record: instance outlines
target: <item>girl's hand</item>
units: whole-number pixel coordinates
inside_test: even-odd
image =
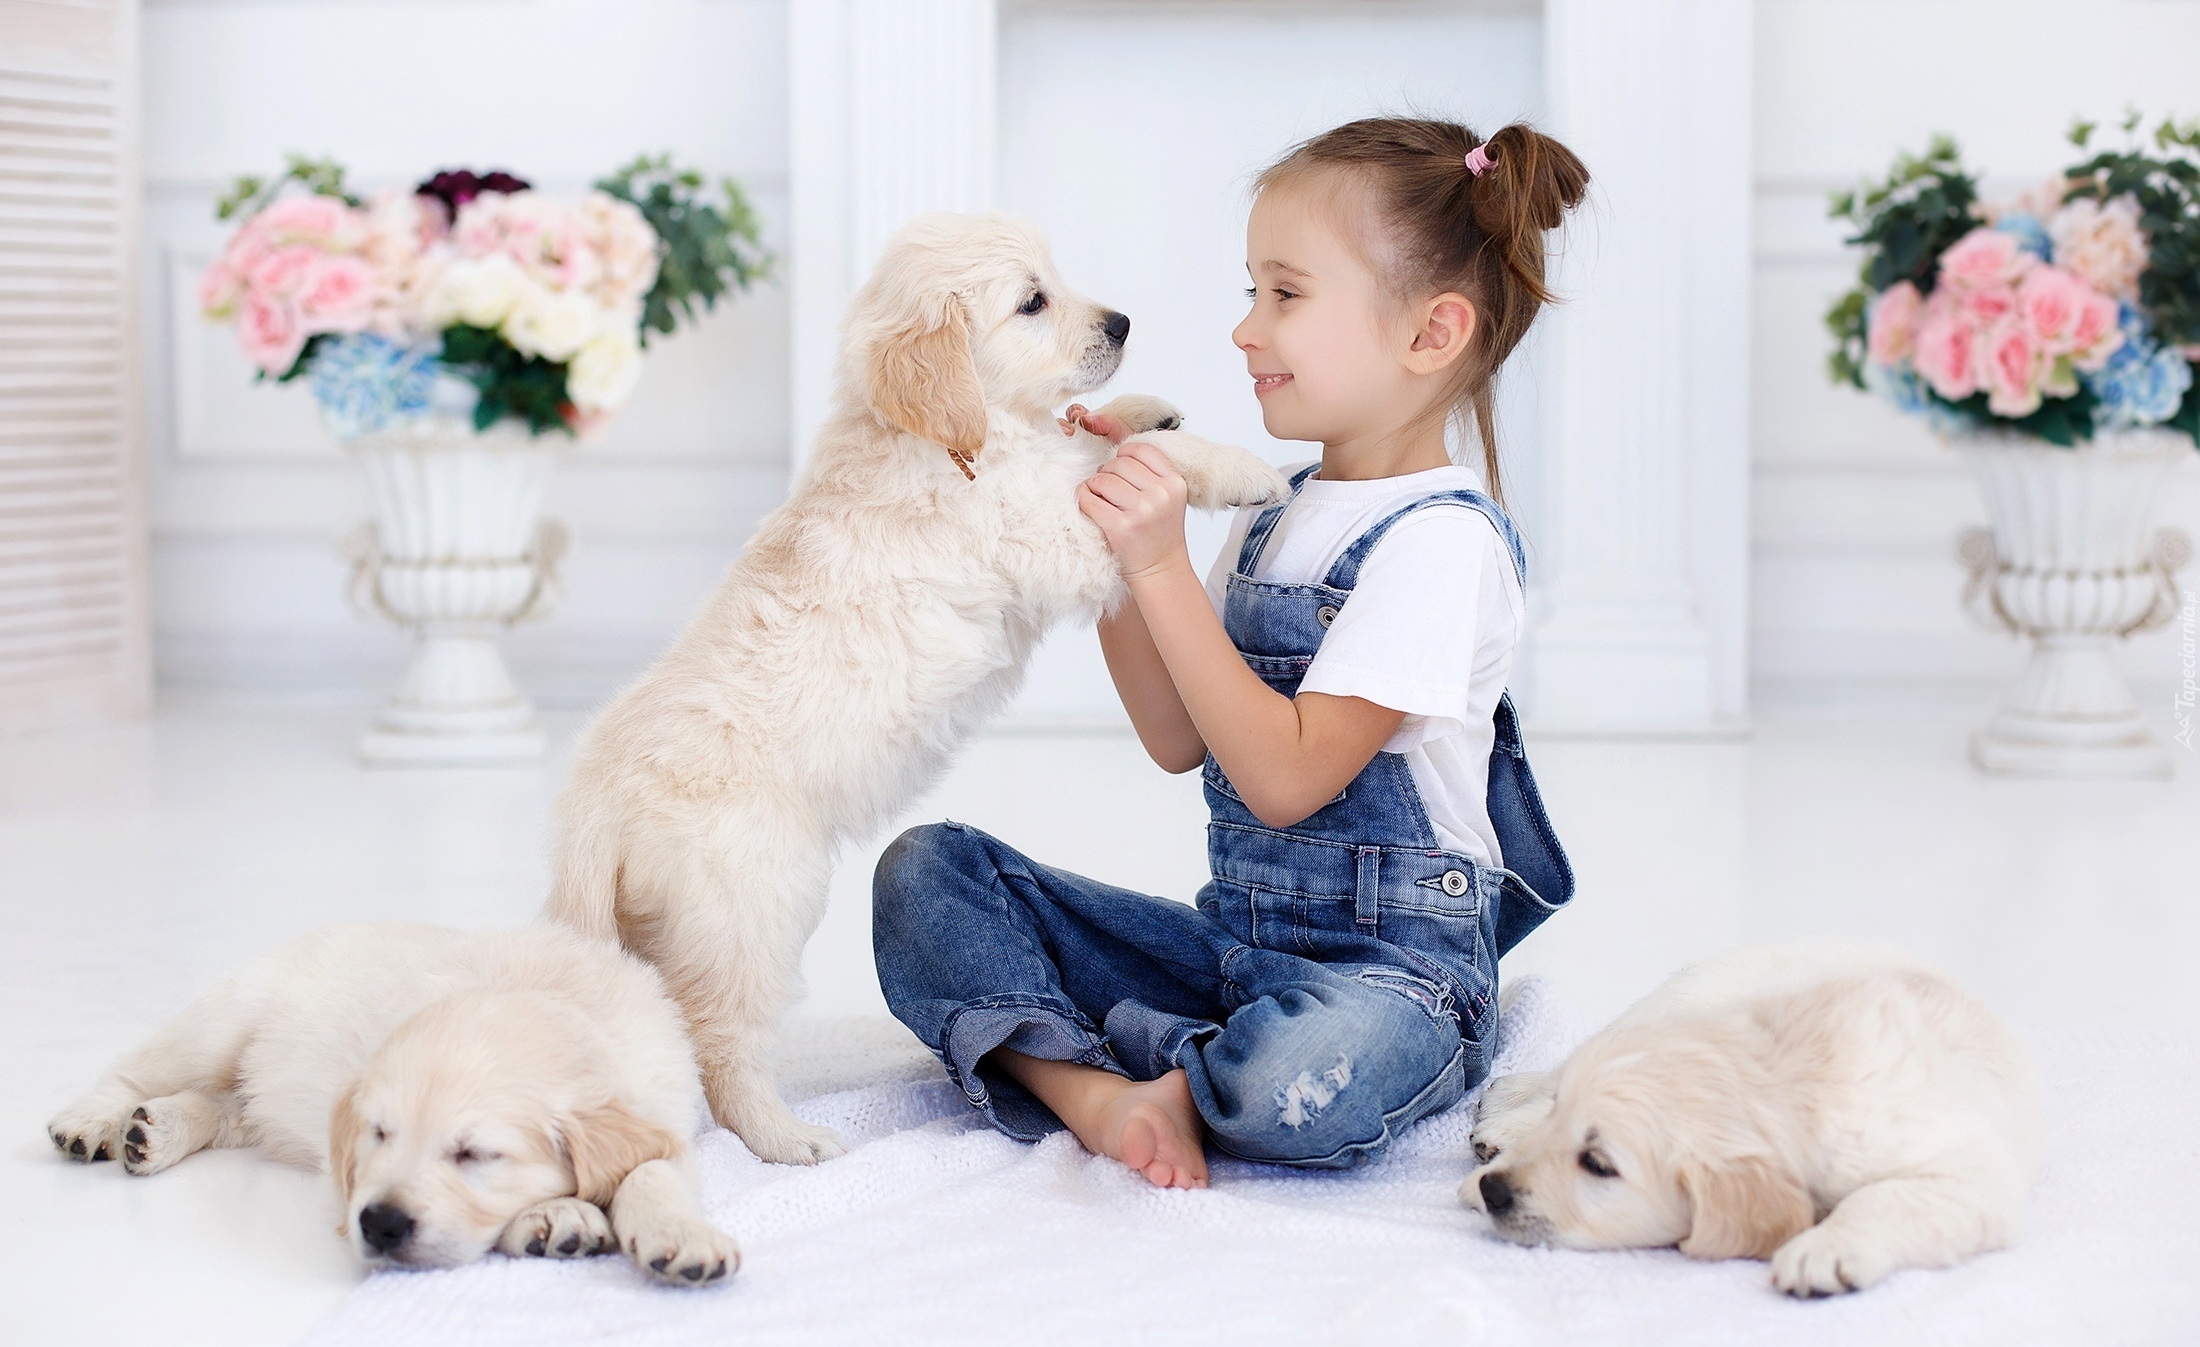
[[[1189,570],[1184,533],[1187,486],[1164,452],[1153,444],[1132,439],[1120,445],[1117,454],[1077,489],[1078,508],[1101,529],[1128,582],[1180,565]]]
[[[1091,412],[1081,404],[1071,404],[1057,420],[1057,424],[1064,436],[1073,436],[1079,428],[1119,446],[1130,434],[1129,427],[1117,416]]]

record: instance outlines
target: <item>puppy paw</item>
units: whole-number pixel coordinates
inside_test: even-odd
[[[740,1268],[740,1254],[734,1239],[711,1225],[689,1217],[650,1223],[626,1234],[625,1250],[643,1270],[659,1281],[671,1285],[706,1285],[722,1280]]]
[[[1876,1243],[1826,1222],[1801,1233],[1776,1250],[1771,1261],[1771,1276],[1776,1289],[1796,1297],[1829,1296],[1863,1289],[1886,1277],[1893,1269],[1892,1261]]]
[[[109,1161],[122,1153],[121,1131],[125,1118],[106,1117],[88,1110],[73,1108],[57,1116],[47,1124],[48,1139],[64,1157],[82,1163]]]
[[[577,1258],[610,1251],[618,1246],[608,1216],[597,1206],[574,1196],[551,1199],[521,1211],[508,1225],[497,1242],[497,1250],[512,1256]]]
[[[1477,1123],[1469,1137],[1478,1162],[1486,1164],[1527,1135],[1551,1112],[1553,1079],[1548,1072],[1510,1075],[1492,1082],[1485,1090],[1478,1107]]]
[[[839,1157],[846,1153],[846,1146],[830,1128],[804,1123],[789,1112],[779,1118],[734,1129],[753,1154],[770,1163],[808,1165]]]
[[[150,1100],[136,1108],[122,1126],[121,1156],[125,1169],[133,1175],[147,1176],[167,1168],[194,1152],[198,1146],[182,1107],[169,1100]]]
[[[1098,409],[1095,415],[1115,417],[1121,421],[1132,436],[1158,430],[1176,430],[1183,424],[1183,416],[1173,405],[1157,397],[1133,394],[1117,397]]]
[[[1289,498],[1289,480],[1276,468],[1242,448],[1214,443],[1187,432],[1163,429],[1144,433],[1138,438],[1163,450],[1186,483],[1188,505],[1207,510],[1271,503]]]

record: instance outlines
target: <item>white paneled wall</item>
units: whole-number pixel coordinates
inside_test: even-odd
[[[1230,331],[1245,313],[1244,227],[1251,175],[1297,140],[1357,116],[1412,111],[1462,118],[1483,130],[1543,112],[1541,22],[1536,6],[1516,4],[1106,4],[1024,0],[1001,10],[998,201],[1044,226],[1068,283],[1132,316],[1132,341],[1113,390],[1151,391],[1178,403],[1199,433],[1247,445],[1278,463],[1315,458],[1319,447],[1270,440]],[[1118,721],[1122,714],[1090,630],[1062,631],[1042,648],[1017,715],[1031,721]],[[1539,538],[1535,361],[1524,354],[1511,375],[1499,414],[1535,569]],[[1225,518],[1195,516],[1190,527],[1195,561],[1204,566],[1221,543]]]
[[[2015,640],[1973,627],[1956,612],[1963,575],[1952,554],[1956,531],[1986,519],[1965,467],[1915,423],[1865,395],[1829,386],[1822,371],[1828,341],[1818,319],[1830,298],[1851,283],[1857,265],[1824,215],[1827,192],[1883,170],[1898,149],[1919,149],[1933,130],[1955,134],[1991,196],[2027,188],[2075,158],[2061,134],[2074,114],[2109,120],[2131,104],[2155,114],[2200,115],[2200,4],[2169,0],[1761,0],[1757,7],[1757,212],[1753,337],[1753,676],[1760,702],[1978,702],[2021,664]],[[2177,668],[2173,630],[2134,639],[2122,658],[2146,710],[2166,709]],[[2162,519],[2200,537],[2200,452],[2170,479]]]
[[[572,191],[642,151],[672,150],[683,162],[741,179],[761,213],[774,249],[786,251],[786,11],[784,0],[392,0],[275,4],[236,0],[151,1],[145,10],[146,294],[156,653],[164,683],[367,695],[394,675],[403,648],[395,631],[357,618],[343,605],[335,539],[368,514],[365,490],[299,389],[254,385],[228,330],[204,326],[191,310],[196,271],[221,243],[211,204],[230,176],[278,169],[286,151],[337,157],[366,189],[411,182],[440,166],[509,167],[548,189]],[[551,620],[515,630],[511,644],[518,675],[550,700],[592,699],[638,669],[690,614],[786,482],[788,410],[785,288],[768,281],[689,333],[653,345],[640,395],[601,439],[575,449],[547,506],[574,529],[564,605]]]
[[[144,25],[146,347],[156,652],[166,682],[368,694],[397,667],[399,639],[344,608],[334,540],[366,514],[364,491],[298,391],[254,387],[226,332],[202,329],[189,310],[191,278],[222,236],[209,207],[230,174],[274,168],[286,149],[337,156],[370,188],[446,165],[506,166],[569,190],[638,150],[663,148],[747,183],[781,252],[804,239],[854,258],[859,240],[790,235],[790,136],[845,132],[790,108],[789,70],[826,9],[848,22],[894,16],[883,0],[147,0]],[[2164,0],[1757,0],[1755,69],[1749,666],[1756,696],[1774,702],[1976,700],[2017,666],[2019,649],[1957,616],[1953,534],[1984,516],[1959,462],[1890,409],[1825,383],[1819,311],[1854,269],[1823,213],[1824,196],[1940,128],[1954,132],[1998,188],[2022,186],[2066,160],[2058,135],[2070,114],[2111,115],[2125,105],[2200,114],[2200,2]],[[1520,1],[1003,0],[986,36],[998,58],[996,157],[975,188],[1046,227],[1071,282],[1133,315],[1134,341],[1118,388],[1152,389],[1182,403],[1202,431],[1254,445],[1281,462],[1311,450],[1266,441],[1228,333],[1241,310],[1242,218],[1248,174],[1297,137],[1372,110],[1421,109],[1491,125],[1546,112],[1542,5]],[[789,337],[807,351],[818,323],[771,283],[653,357],[641,395],[604,440],[575,453],[550,503],[575,529],[565,607],[512,639],[519,674],[553,701],[599,697],[670,637],[785,486],[798,395]],[[1503,405],[1515,497],[1541,575],[1554,569],[1538,402],[1548,385],[1533,348],[1516,365]],[[1070,632],[1048,645],[1017,715],[1028,722],[1119,718],[1089,633]],[[2125,661],[2142,689],[2175,676],[2168,637],[2137,641]],[[2200,535],[2200,454],[2172,482],[2167,516]],[[1739,624],[1714,615],[1718,641],[1739,640]],[[1212,522],[1194,525],[1202,552],[1220,540]]]

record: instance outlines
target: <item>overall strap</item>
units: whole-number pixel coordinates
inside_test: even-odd
[[[1247,532],[1236,568],[1236,574],[1251,577],[1262,550],[1290,502],[1289,500],[1270,507],[1257,516]],[[1291,499],[1295,500],[1303,484],[1312,477],[1320,465],[1318,461],[1303,469],[1290,479]]]
[[[1507,544],[1514,562],[1518,579],[1525,588],[1525,561],[1523,544],[1517,529],[1505,511],[1493,499],[1478,491],[1462,489],[1435,493],[1409,502],[1374,524],[1342,553],[1323,582],[1327,586],[1348,591],[1355,586],[1360,568],[1381,538],[1399,521],[1420,510],[1436,505],[1462,504],[1479,511],[1487,517]]]

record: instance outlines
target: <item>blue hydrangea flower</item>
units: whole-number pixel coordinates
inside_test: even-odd
[[[411,347],[371,332],[346,335],[323,344],[313,360],[310,383],[329,432],[344,440],[387,429],[397,422],[426,415],[441,367],[435,347]]]
[[[2024,250],[2032,253],[2044,262],[2052,260],[2052,242],[2044,224],[2033,215],[2023,212],[2009,212],[1999,217],[1994,227],[1997,231],[2015,236]]]
[[[1973,428],[1973,422],[1933,395],[1928,385],[1907,361],[1898,366],[1889,367],[1867,362],[1863,375],[1867,388],[1886,400],[1903,413],[1922,416],[1932,430],[1943,435],[1956,434]]]
[[[1898,366],[1890,367],[1867,361],[1862,375],[1868,389],[1890,402],[1899,410],[1907,414],[1922,414],[1931,406],[1931,398],[1925,382],[1906,361]]]
[[[2193,380],[2192,365],[2179,350],[2154,342],[2147,317],[2132,305],[2120,305],[2119,324],[2126,338],[2101,369],[2081,376],[2098,401],[2093,414],[2096,426],[2105,429],[2133,428],[2160,424],[2176,412]]]

